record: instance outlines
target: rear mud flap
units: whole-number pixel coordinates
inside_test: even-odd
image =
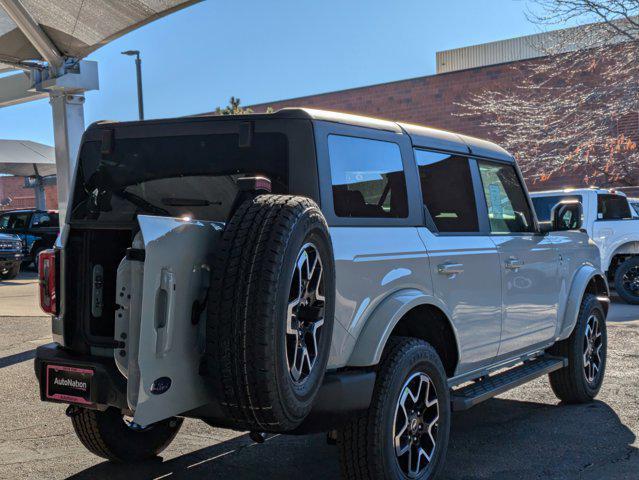
[[[127,255],[118,268],[118,303],[121,307],[116,312],[115,340],[121,342],[123,348],[113,351],[119,369],[127,378],[127,401],[134,414],[133,422],[144,426],[207,404],[212,400],[205,379],[198,373],[205,347],[206,311],[204,307],[209,285],[211,259],[223,227],[220,223],[152,216],[137,216],[142,235],[134,243],[134,248],[144,246],[144,255]]]

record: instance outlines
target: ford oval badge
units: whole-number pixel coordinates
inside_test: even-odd
[[[168,377],[160,377],[153,382],[151,386],[150,392],[153,394],[158,395],[165,393],[171,386],[172,380]]]

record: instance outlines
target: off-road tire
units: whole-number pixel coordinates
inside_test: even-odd
[[[623,277],[629,270],[635,267],[639,267],[639,256],[635,256],[627,259],[616,268],[614,279],[614,284],[617,294],[627,303],[636,305],[639,304],[639,291],[636,295],[629,291],[624,286]]]
[[[427,468],[416,478],[420,480],[434,479],[442,469],[447,450],[450,426],[450,398],[445,370],[437,353],[431,345],[419,339],[403,337],[390,337],[382,359],[377,369],[377,377],[371,404],[368,410],[356,416],[338,432],[337,441],[340,453],[341,478],[348,480],[371,480],[404,479],[409,478],[400,468],[395,456],[392,431],[396,406],[403,384],[414,372],[421,371],[429,376],[436,388],[439,405],[439,421],[437,437],[437,445]]]
[[[207,325],[207,374],[232,428],[269,432],[286,432],[298,427],[310,411],[324,376],[330,349],[334,311],[334,258],[327,224],[318,206],[309,198],[287,195],[261,195],[243,203],[227,224],[216,250],[209,297]],[[310,242],[316,246],[322,261],[324,284],[324,322],[313,367],[302,385],[293,381],[288,367],[286,325],[291,281],[300,249]]]
[[[20,264],[17,264],[8,269],[6,273],[2,274],[0,274],[0,279],[10,280],[15,278],[19,275],[20,269]]]
[[[155,457],[171,443],[180,429],[183,419],[174,417],[167,419],[143,429],[130,428],[125,422],[120,412],[113,407],[103,411],[78,408],[71,418],[76,435],[83,445],[92,453],[113,462],[122,463],[130,463],[142,461]]]
[[[607,335],[604,310],[594,294],[585,294],[581,304],[577,322],[571,336],[565,340],[559,342],[548,350],[550,354],[568,359],[568,365],[563,368],[549,374],[550,385],[557,398],[568,404],[590,403],[597,395],[602,385],[605,374],[607,347]],[[591,315],[598,315],[602,338],[601,362],[600,372],[594,382],[587,381],[584,369],[584,339],[587,323]]]

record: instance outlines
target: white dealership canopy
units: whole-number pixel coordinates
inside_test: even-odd
[[[84,92],[99,89],[97,63],[83,60],[88,54],[115,39],[141,26],[201,0],[0,0],[0,108],[49,96],[52,110],[55,144],[55,154],[58,177],[57,181],[60,212],[64,216],[68,194],[68,185],[74,166],[84,125]]]
[[[37,209],[46,209],[46,203],[44,191],[45,182],[49,182],[56,173],[55,151],[53,147],[36,142],[21,140],[6,140],[0,139],[0,174],[5,174],[32,178],[29,184],[35,191],[35,204]]]
[[[18,66],[30,61],[49,61],[33,40],[29,32],[22,29],[12,17],[12,10],[16,8],[14,4],[18,3],[50,41],[62,57],[83,58],[93,51],[114,39],[147,23],[194,3],[194,0],[18,0],[0,2],[0,60]]]
[[[6,140],[0,139],[0,174],[5,174],[28,177],[29,176],[48,176],[55,175],[56,171],[55,158],[55,151],[53,147],[36,142],[21,140]]]

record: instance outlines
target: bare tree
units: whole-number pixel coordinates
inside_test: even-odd
[[[516,76],[521,82],[508,91],[481,91],[461,104],[461,115],[475,117],[485,126],[493,130],[507,148],[516,155],[528,181],[534,183],[570,172],[583,175],[583,183],[607,186],[626,186],[639,184],[639,149],[631,137],[619,126],[632,115],[639,114],[639,0],[531,0],[529,18],[543,27],[590,22],[579,27],[555,31],[539,37],[534,46],[543,58],[518,63]]]

